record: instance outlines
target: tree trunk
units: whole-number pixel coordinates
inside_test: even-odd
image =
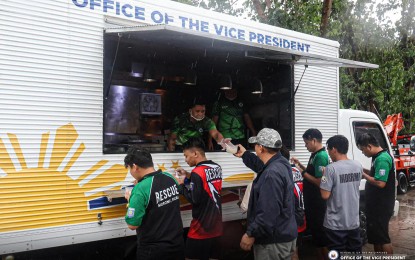
[[[263,9],[260,1],[258,0],[252,0],[254,7],[260,19],[260,21],[266,21],[267,19],[266,14],[265,16],[264,11]]]
[[[325,37],[327,33],[328,26],[330,14],[331,14],[332,6],[332,0],[324,0],[323,5],[321,20],[320,29],[320,35],[321,37]]]

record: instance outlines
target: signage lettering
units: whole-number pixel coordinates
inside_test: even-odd
[[[125,0],[71,0],[75,7],[89,9],[93,11],[100,11],[105,14],[135,20],[143,21],[149,24],[167,24],[195,31],[214,34],[221,36],[239,40],[253,42],[259,44],[271,46],[303,52],[310,52],[311,45],[300,41],[264,33],[256,31],[239,28],[213,21],[209,21],[195,17],[189,17],[189,14],[178,14],[172,15],[164,10],[147,10],[153,8],[145,4],[135,3],[136,2]]]

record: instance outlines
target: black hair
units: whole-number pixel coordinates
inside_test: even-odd
[[[124,165],[127,169],[128,166],[132,167],[134,164],[142,168],[147,168],[154,167],[154,165],[151,154],[149,152],[135,148],[130,148],[127,153],[127,154],[124,159]]]
[[[283,157],[284,157],[288,160],[290,160],[290,152],[287,147],[283,144],[281,147],[280,151]]]
[[[267,152],[271,154],[275,154],[279,152],[281,149],[279,148],[272,148],[264,146],[263,147]]]
[[[368,133],[363,133],[357,140],[357,145],[360,146],[367,147],[369,144],[376,147],[380,147],[380,145],[378,141],[372,134]]]
[[[306,130],[303,135],[303,139],[308,140],[316,139],[317,141],[321,143],[323,138],[322,134],[319,130],[314,128],[309,128],[311,129]]]
[[[334,136],[333,136],[328,139],[326,144],[327,144],[328,149],[332,150],[330,149],[336,148],[339,153],[342,154],[347,154],[349,146],[349,144],[348,140],[345,136],[341,135],[336,135]]]
[[[190,108],[193,108],[198,105],[202,106],[206,106],[207,103],[205,99],[201,97],[195,97],[193,100],[192,104],[191,104]]]
[[[183,151],[186,150],[190,149],[194,149],[198,150],[203,156],[205,153],[205,145],[204,141],[200,138],[192,137],[194,138],[189,138],[189,140],[183,144]]]

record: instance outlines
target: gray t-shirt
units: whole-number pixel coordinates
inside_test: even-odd
[[[342,160],[329,164],[326,168],[325,173],[321,180],[320,188],[332,192],[327,202],[327,208],[323,225],[325,227],[332,230],[350,230],[358,228],[360,224],[359,221],[359,200],[360,196],[359,187],[362,176],[363,169],[361,164],[357,161],[351,160]]]

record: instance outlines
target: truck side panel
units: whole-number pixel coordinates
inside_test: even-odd
[[[122,186],[130,184],[132,179],[122,164],[124,155],[102,155],[103,115],[103,32],[106,17],[103,12],[77,7],[74,2],[80,3],[85,1],[66,0],[46,1],[40,0],[26,1],[10,0],[2,2],[0,10],[0,110],[0,221],[0,254],[24,251],[125,236],[135,234],[127,229],[123,219],[126,201],[121,198],[108,202],[105,191],[119,191]],[[309,155],[303,145],[301,135],[307,128],[316,127],[321,129],[326,139],[337,132],[338,86],[338,68],[308,68],[298,90],[295,107],[295,125],[284,125],[285,130],[295,127],[295,154],[305,163]],[[209,153],[208,158],[222,165],[225,181],[237,180],[245,183],[252,179],[253,173],[231,154],[219,153]],[[281,29],[281,34],[314,43],[313,53],[337,57],[338,45],[333,42]],[[156,168],[171,171],[180,166],[187,168],[182,155],[178,153],[158,153],[153,156]],[[230,201],[223,208],[224,221],[245,217],[237,208],[233,192],[226,191]],[[272,33],[276,28],[247,21],[249,28]],[[299,83],[304,66],[295,67],[294,86]],[[181,7],[166,1],[154,8],[166,8],[170,5],[175,6],[175,12],[179,12]],[[183,212],[183,222],[188,227],[191,217],[189,210]],[[220,17],[232,25],[231,16]],[[207,12],[211,20],[218,14]],[[186,7],[184,12],[194,11],[195,8]],[[151,1],[146,1],[146,5],[151,5]],[[138,1],[125,1],[132,4]]]

